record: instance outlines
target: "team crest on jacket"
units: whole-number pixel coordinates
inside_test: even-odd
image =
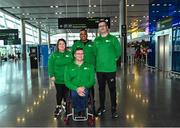
[[[65,57],[69,57],[69,55],[65,55]]]
[[[110,40],[106,40],[105,42],[110,42]]]
[[[84,70],[87,70],[89,68],[85,67],[84,66]]]

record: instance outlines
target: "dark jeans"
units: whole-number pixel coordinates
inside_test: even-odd
[[[71,94],[73,107],[75,110],[75,112],[80,112],[85,110],[88,104],[88,91],[89,90],[85,89],[85,96],[79,96],[77,92],[78,91],[71,91]]]
[[[63,98],[66,103],[66,99],[68,92],[68,88],[64,85],[66,84],[56,84],[55,82],[56,92],[56,97],[57,105],[61,105],[62,100]]]
[[[108,83],[108,87],[110,92],[111,104],[111,110],[112,112],[116,111],[116,72],[107,72],[109,73],[103,72],[97,72],[97,78],[99,86],[99,96],[100,104],[100,108],[105,108],[105,96],[106,82]]]

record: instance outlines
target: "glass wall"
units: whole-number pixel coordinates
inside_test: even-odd
[[[26,30],[25,28],[26,34],[26,44],[38,44],[39,43],[38,40],[39,42],[38,37],[38,29],[28,24],[25,24]]]
[[[41,43],[44,44],[48,44],[48,33],[47,33],[43,31],[41,31]]]
[[[0,10],[0,29],[18,29],[19,33],[19,38],[23,37],[22,36],[21,20],[10,15],[5,12],[4,12]],[[26,38],[27,50],[28,52],[29,46],[35,45],[38,45],[39,43],[39,29],[27,23],[25,23],[25,34]],[[0,40],[0,55],[7,58],[10,55],[16,56],[16,55],[19,51],[21,54],[22,50],[22,45],[4,45],[4,41],[2,40]],[[47,43],[48,38],[48,34],[46,32],[42,31],[41,32],[41,39],[42,39],[41,43],[44,44],[49,44]]]
[[[0,29],[18,29],[19,31],[19,38],[21,38],[21,23],[20,19],[14,18],[16,17],[11,16],[6,13],[5,13],[2,11],[0,11]],[[26,39],[26,44],[39,44],[39,32],[38,28],[35,27],[29,24],[25,23]],[[48,42],[47,39],[48,41],[48,36],[46,32],[42,31],[41,34],[42,41],[43,43],[47,43]]]

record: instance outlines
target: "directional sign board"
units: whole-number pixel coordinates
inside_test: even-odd
[[[20,45],[21,43],[21,38],[16,39],[18,40],[14,39],[16,40],[4,40],[4,45]]]
[[[21,44],[20,39],[18,37],[18,29],[0,29],[0,40],[4,40],[4,45],[12,45]]]
[[[94,18],[58,18],[58,28],[61,29],[79,29],[84,28],[97,29],[98,27],[98,25],[99,21],[104,20],[106,21],[110,29],[110,18],[108,17],[96,17]]]
[[[18,29],[0,29],[0,40],[18,40]]]

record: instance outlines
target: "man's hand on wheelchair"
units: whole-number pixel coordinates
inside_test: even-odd
[[[83,87],[78,87],[77,90],[78,95],[81,96],[85,96],[85,88]]]

